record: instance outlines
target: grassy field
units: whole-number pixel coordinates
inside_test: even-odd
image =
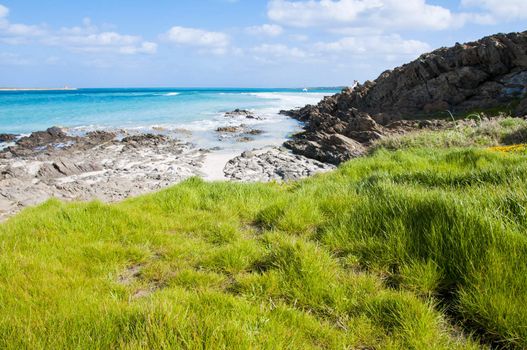
[[[443,143],[430,144],[438,134],[423,139],[386,140],[372,155],[349,162],[333,172],[291,184],[206,183],[195,178],[164,191],[112,205],[97,203],[66,204],[53,200],[37,208],[28,209],[0,226],[0,349],[87,349],[106,348],[139,349],[440,349],[527,348],[527,151],[520,146],[487,149],[494,142],[478,143],[484,147],[442,148]],[[522,130],[523,123],[505,120],[503,138]],[[400,150],[387,150],[390,141]]]

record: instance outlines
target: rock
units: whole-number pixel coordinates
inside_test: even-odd
[[[231,139],[236,136],[236,142],[248,142],[253,141],[253,138],[249,137],[249,135],[253,136],[262,134],[263,130],[249,128],[244,124],[237,126],[232,126],[218,127],[215,131],[221,134],[219,139],[222,140]]]
[[[26,148],[31,148],[40,146],[49,145],[53,143],[61,143],[69,139],[63,129],[56,127],[52,127],[45,131],[41,131],[33,132],[30,136],[21,138],[16,142],[18,146]]]
[[[256,152],[246,151],[241,154],[241,157],[246,158],[250,158],[255,156],[256,154],[254,153]]]
[[[116,134],[112,132],[102,131],[94,131],[86,134],[87,139],[91,142],[94,143],[102,143],[111,141],[115,139],[116,135]]]
[[[241,181],[286,181],[300,179],[321,172],[332,170],[334,166],[326,164],[301,156],[294,155],[284,149],[276,148],[266,148],[260,150],[248,151],[228,162],[224,169],[225,176],[230,179]]]
[[[218,127],[216,130],[216,132],[223,133],[235,133],[239,132],[243,130],[242,126],[227,126],[225,127]]]
[[[34,133],[21,143],[0,152],[0,198],[7,203],[0,203],[0,221],[26,206],[40,203],[52,197],[68,200],[90,200],[117,201],[132,196],[158,190],[176,183],[189,177],[200,175],[203,161],[208,151],[200,151],[191,145],[164,136],[147,134],[131,135],[119,141],[115,139],[115,134],[102,131],[75,137],[69,136],[59,130],[49,130]]]
[[[363,155],[366,151],[366,147],[356,141],[338,133],[328,134],[321,132],[315,133],[306,133],[298,135],[284,144],[287,148],[292,150],[295,154],[299,154],[322,162],[337,165],[347,160]]]
[[[235,109],[235,110],[228,112],[226,112],[224,116],[229,118],[242,117],[249,119],[261,119],[261,118],[256,116],[251,112],[247,110],[241,109]]]
[[[345,90],[341,96],[346,101],[339,101],[340,104],[346,103],[373,116],[381,112],[388,115],[393,119],[423,116],[446,107],[455,113],[467,112],[475,108],[483,109],[499,106],[525,92],[527,85],[527,32],[522,33],[500,34],[487,37],[478,41],[452,47],[439,49],[421,56],[413,62],[383,73],[378,79],[373,82],[358,86],[353,90]]]
[[[402,130],[393,123],[405,119],[418,119],[433,118],[439,113],[467,113],[475,109],[485,109],[506,106],[523,96],[523,100],[516,109],[516,115],[527,115],[527,103],[524,96],[527,92],[527,32],[490,35],[478,41],[441,49],[422,55],[416,60],[395,69],[383,72],[374,82],[369,81],[351,88],[343,89],[341,93],[323,99],[319,104],[281,113],[292,117],[304,123],[306,132],[293,137],[286,145],[296,153],[335,164],[349,159],[364,152],[364,148],[387,133],[403,130],[411,125],[405,123]]]
[[[100,171],[103,169],[101,165],[93,162],[79,163],[75,162],[70,159],[61,158],[51,163],[47,163],[43,164],[38,172],[37,176],[41,178],[51,179],[59,177],[76,175],[84,173],[96,171]]]
[[[1,150],[0,151],[0,158],[6,159],[11,157],[28,156],[46,152],[56,147],[61,148],[66,148],[74,142],[76,138],[67,135],[62,128],[53,127],[43,131],[38,131],[33,133],[29,136],[18,139],[14,146]]]
[[[255,129],[249,129],[244,132],[245,133],[249,135],[259,135],[265,132],[263,130]]]
[[[263,120],[264,118],[257,116],[251,115],[247,115],[246,118],[249,119]]]
[[[11,142],[16,140],[18,136],[14,134],[0,134],[0,142]]]
[[[522,100],[521,100],[519,104],[515,110],[515,115],[518,116],[527,116],[527,97]]]
[[[142,134],[136,135],[126,137],[121,140],[121,143],[128,147],[142,147],[146,145],[160,145],[168,141],[169,139],[168,137],[163,135],[147,134]]]

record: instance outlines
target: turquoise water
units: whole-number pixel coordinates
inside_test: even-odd
[[[338,92],[334,90],[315,90],[307,92],[297,89],[172,89],[83,89],[71,91],[0,91],[0,133],[12,133],[22,135],[54,126],[65,127],[70,134],[79,135],[95,130],[113,130],[119,135],[138,133],[159,133],[191,144],[200,148],[212,149],[231,156],[250,149],[281,145],[293,133],[301,130],[301,124],[290,118],[277,113],[282,109],[290,109],[316,103],[326,96]],[[256,136],[250,134],[250,141],[241,142],[241,134],[220,133],[215,130],[219,127],[243,125],[248,129],[259,129],[262,133]],[[225,113],[237,108],[251,110],[259,119],[248,119],[243,117],[231,118],[224,117]],[[1,150],[13,143],[0,143]]]
[[[152,127],[183,128],[202,130],[209,129],[222,124],[223,113],[236,108],[250,109],[270,117],[281,109],[299,107],[309,103],[315,103],[324,96],[337,92],[333,90],[316,90],[305,92],[299,89],[198,89],[165,88],[161,89],[83,89],[71,91],[0,91],[0,133],[12,133],[21,134],[45,129],[51,126],[61,126],[79,130],[115,128],[134,129],[147,129]]]

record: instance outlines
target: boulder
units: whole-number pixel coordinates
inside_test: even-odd
[[[16,142],[18,146],[25,148],[32,148],[41,146],[50,145],[56,143],[62,143],[68,141],[69,139],[68,135],[64,131],[64,130],[58,127],[48,128],[46,131],[41,131],[33,132],[30,136],[21,138]]]
[[[226,126],[224,127],[218,127],[216,130],[216,132],[223,133],[235,133],[240,132],[244,129],[240,126]]]
[[[241,109],[235,109],[235,110],[227,112],[226,112],[224,116],[230,118],[238,117],[242,117],[250,119],[257,119],[257,117],[251,112],[247,110]]]
[[[16,140],[17,139],[17,135],[13,134],[0,134],[0,143],[3,142],[11,142]]]
[[[61,177],[68,176],[76,175],[89,172],[98,171],[103,169],[101,165],[96,163],[89,162],[83,163],[76,163],[69,159],[60,158],[50,163],[44,163],[40,168],[37,175],[40,178],[44,178],[48,179]]]
[[[320,172],[324,172],[334,168],[332,165],[326,164],[304,157],[298,155],[294,155],[282,148],[266,148],[258,150],[247,151],[229,161],[224,168],[224,173],[227,178],[240,181],[284,181],[300,179]]]
[[[236,139],[237,142],[239,142],[243,143],[250,142],[254,141],[254,139],[250,137],[244,136],[241,137]]]
[[[121,140],[121,143],[128,147],[136,148],[141,147],[147,145],[160,145],[168,142],[169,138],[163,135],[149,134],[140,134],[126,137]]]
[[[363,155],[367,148],[359,142],[338,133],[328,134],[321,132],[316,133],[303,133],[284,143],[285,147],[293,151],[293,153],[301,155],[326,163],[337,165],[347,160]]]
[[[527,116],[527,97],[526,96],[523,100],[522,99],[516,108],[515,111],[516,116]]]

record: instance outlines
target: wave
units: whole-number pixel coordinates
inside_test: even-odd
[[[324,97],[332,95],[332,93],[308,92],[256,92],[254,93],[247,93],[250,95],[262,99],[266,100],[270,103],[268,107],[273,108],[277,111],[281,109],[290,109],[302,107],[309,104],[316,104],[321,101]]]
[[[178,92],[169,92],[171,93],[167,93],[162,96],[177,96],[181,94]]]

